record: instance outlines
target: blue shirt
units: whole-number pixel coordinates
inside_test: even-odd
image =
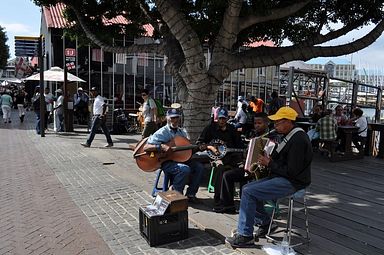
[[[168,143],[170,141],[176,136],[182,136],[188,138],[188,136],[186,132],[182,129],[178,127],[174,131],[169,125],[165,125],[165,126],[156,131],[153,135],[151,135],[147,141],[148,144],[157,145]]]

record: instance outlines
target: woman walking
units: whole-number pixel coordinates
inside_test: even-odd
[[[1,106],[3,114],[3,117],[4,123],[11,123],[11,108],[13,104],[13,100],[11,96],[10,95],[10,90],[6,90],[4,94],[1,97]]]
[[[20,89],[15,97],[15,102],[17,106],[20,120],[21,123],[23,123],[25,114],[25,111],[24,106],[26,93],[25,92],[23,89]]]

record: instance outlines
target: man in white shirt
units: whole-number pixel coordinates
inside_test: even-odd
[[[363,116],[363,111],[359,108],[355,108],[352,112],[354,116],[354,117],[350,119],[350,122],[354,124],[355,126],[359,128],[357,133],[353,133],[352,140],[357,149],[358,149],[359,153],[364,153],[364,147],[366,143],[367,137],[367,133],[368,125],[367,120],[365,116]]]
[[[107,147],[112,147],[113,143],[108,129],[106,125],[106,112],[107,106],[104,100],[104,98],[99,95],[98,92],[95,87],[92,87],[90,91],[91,95],[95,98],[93,106],[93,114],[91,130],[87,140],[86,143],[81,143],[82,146],[86,147],[90,147],[95,135],[100,126],[103,132],[106,137],[108,144],[104,146]]]
[[[63,105],[64,101],[63,92],[61,89],[58,89],[54,92],[56,92],[58,97],[55,102],[55,107],[53,108],[55,116],[55,121],[54,130],[57,132],[64,132],[64,127],[63,123],[64,117],[64,112]]]

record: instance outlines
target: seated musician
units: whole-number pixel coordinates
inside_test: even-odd
[[[289,107],[282,107],[274,115],[270,115],[268,118],[274,121],[276,131],[283,135],[282,142],[278,144],[272,152],[271,157],[260,155],[258,159],[260,165],[267,167],[270,171],[270,176],[257,181],[250,182],[243,187],[239,213],[239,217],[237,231],[233,237],[227,237],[225,241],[233,247],[247,247],[252,246],[258,238],[266,235],[271,218],[264,209],[264,201],[271,200],[276,200],[291,195],[297,191],[306,187],[311,183],[311,163],[313,155],[311,144],[307,135],[302,129],[295,127],[295,121],[298,114],[295,110]],[[253,233],[255,223],[258,223],[259,227],[254,238]]]
[[[218,139],[222,141],[226,144],[227,148],[243,148],[243,144],[240,137],[240,133],[231,125],[227,123],[228,117],[228,112],[225,108],[221,108],[218,112],[218,122],[213,122],[209,125],[205,127],[197,142],[201,147],[202,150],[207,148],[207,147],[213,140]],[[242,162],[242,152],[228,152],[222,160],[218,160],[214,162],[215,166],[214,177],[214,188],[215,192],[214,197],[215,205],[220,205],[220,195],[222,179],[223,172],[227,170],[239,168],[239,166]]]
[[[247,174],[243,168],[235,168],[235,169],[224,172],[222,179],[220,194],[220,203],[213,207],[213,211],[219,213],[228,213],[235,212],[234,197],[234,186],[235,182],[240,182],[241,185],[255,178],[252,174]],[[266,113],[261,112],[259,113],[255,113],[254,118],[254,129],[250,131],[251,138],[255,137],[259,137],[270,134],[269,133],[268,125],[269,123]]]
[[[189,186],[186,192],[189,202],[197,202],[196,195],[204,172],[204,167],[200,162],[193,160],[181,163],[170,160],[162,163],[161,168],[166,175],[170,176],[173,180],[172,189],[173,189],[183,194],[184,188],[187,182]],[[187,133],[179,127],[179,122],[181,114],[177,109],[169,109],[166,114],[167,124],[158,130],[148,138],[147,144],[143,147],[145,151],[160,151],[167,152],[171,149],[167,144],[176,136],[188,137]]]
[[[368,125],[366,117],[363,116],[363,111],[359,108],[355,108],[352,112],[353,116],[350,120],[352,124],[359,128],[357,132],[352,135],[352,140],[357,149],[358,149],[359,153],[363,152],[367,137],[367,133]]]

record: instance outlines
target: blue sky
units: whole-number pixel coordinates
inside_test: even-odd
[[[7,34],[8,40],[7,44],[10,48],[10,53],[11,57],[14,57],[14,36],[39,36],[40,30],[40,8],[34,4],[31,0],[0,0],[0,24],[5,30]]]
[[[14,36],[39,36],[40,26],[40,9],[30,0],[0,0],[0,25],[5,28],[8,38],[8,45],[10,46],[11,56],[14,57]],[[367,48],[353,54],[339,57],[342,62],[352,62],[358,67],[372,69],[378,68],[380,69],[384,68],[384,35],[382,35],[376,42]],[[346,35],[344,38],[336,40],[335,43],[346,43],[354,39],[356,39],[367,33],[372,28],[367,28],[359,31],[356,31]],[[310,63],[320,62],[324,62],[324,59],[316,60],[318,59],[313,59]]]

